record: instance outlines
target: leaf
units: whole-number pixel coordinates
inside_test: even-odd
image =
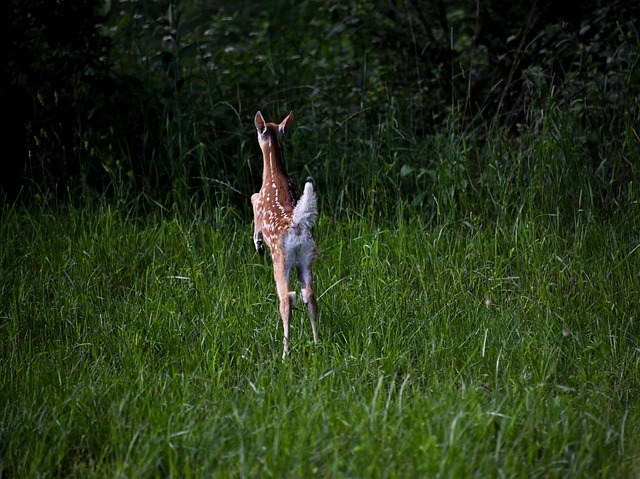
[[[405,177],[410,175],[417,170],[413,167],[405,164],[405,165],[402,166],[400,173],[401,177]]]

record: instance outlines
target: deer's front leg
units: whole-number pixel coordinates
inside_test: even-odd
[[[255,229],[253,237],[254,245],[256,249],[260,256],[264,256],[264,244],[263,239],[262,230],[259,230]]]
[[[256,193],[252,195],[251,200],[253,208],[254,216],[254,226],[253,241],[257,252],[262,256],[264,255],[264,244],[262,230],[263,225],[261,209],[259,204],[260,202],[259,195],[260,194]]]

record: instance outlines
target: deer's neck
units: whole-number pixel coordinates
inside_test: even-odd
[[[279,179],[286,181],[286,172],[284,163],[282,147],[277,140],[273,138],[269,138],[262,146],[263,158],[263,182],[272,181]]]

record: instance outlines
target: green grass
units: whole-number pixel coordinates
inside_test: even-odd
[[[504,85],[482,71],[489,60],[462,52],[471,40],[469,32],[450,29],[459,39],[451,44],[451,84],[443,71],[402,73],[387,86],[384,52],[359,48],[326,19],[314,27],[329,30],[338,47],[324,45],[310,64],[288,51],[281,54],[272,21],[251,28],[249,44],[240,29],[218,29],[242,40],[216,61],[216,69],[186,68],[215,37],[183,47],[200,29],[177,21],[176,54],[156,55],[140,81],[125,75],[122,94],[137,97],[127,109],[85,116],[86,103],[39,84],[29,134],[28,181],[15,206],[0,197],[0,478],[297,477],[639,478],[640,470],[640,137],[638,131],[637,31],[607,15],[581,26],[580,42],[545,55],[564,64],[561,77],[526,52],[540,49],[540,37],[518,50],[514,62],[531,66]],[[282,362],[282,332],[270,258],[260,258],[252,248],[249,197],[259,184],[261,161],[252,120],[257,108],[277,122],[293,107],[297,121],[286,141],[287,168],[297,181],[312,178],[322,209],[314,234],[322,252],[315,265],[315,289],[320,305],[320,344],[313,343],[307,314],[298,306],[292,320],[290,357]],[[262,60],[246,45],[271,44]],[[361,55],[365,64],[360,74],[345,66]],[[119,122],[121,112],[144,119]],[[228,14],[220,10],[217,21],[228,24]]]
[[[640,255],[636,200],[622,213],[598,214],[592,210],[579,211],[571,218],[538,213],[523,202],[516,214],[493,217],[430,216],[404,207],[382,219],[320,217],[315,233],[322,252],[314,270],[319,299],[321,344],[314,345],[305,311],[294,311],[289,361],[280,361],[282,336],[270,261],[253,253],[251,226],[232,209],[197,209],[141,215],[106,205],[1,212],[0,399],[0,477],[633,477],[640,474],[640,417],[638,409],[640,378]]]

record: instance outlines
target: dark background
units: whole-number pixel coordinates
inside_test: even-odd
[[[463,133],[474,139],[478,172],[484,168],[482,150],[490,131],[517,138],[551,105],[571,114],[586,132],[582,142],[585,166],[597,170],[603,161],[600,145],[604,140],[622,147],[637,129],[639,116],[638,33],[635,25],[640,13],[638,1],[530,1],[490,0],[479,2],[437,0],[213,2],[58,0],[6,0],[0,3],[2,50],[0,93],[4,110],[2,200],[18,203],[93,197],[129,198],[144,195],[166,205],[175,200],[176,191],[211,195],[215,201],[247,202],[241,196],[253,190],[259,172],[247,159],[254,154],[252,118],[258,108],[273,122],[294,109],[301,133],[296,148],[306,153],[310,173],[331,166],[313,158],[320,145],[328,142],[355,153],[353,139],[374,135],[381,121],[392,123],[411,146],[444,131]],[[598,187],[616,189],[637,173],[637,159],[622,155],[609,161],[619,163],[618,174]]]

